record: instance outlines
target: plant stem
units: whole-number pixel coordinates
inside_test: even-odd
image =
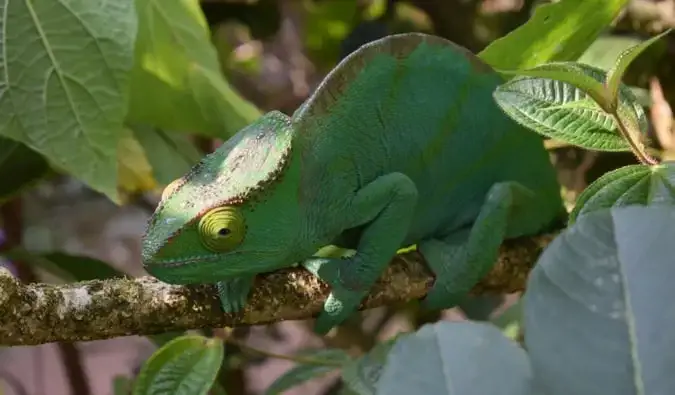
[[[659,162],[648,154],[646,152],[641,146],[641,142],[635,140],[632,135],[630,131],[623,122],[616,111],[612,111],[611,115],[616,123],[623,138],[627,141],[630,146],[632,151],[639,161],[644,164],[649,165],[655,165],[659,163]]]
[[[214,330],[215,334],[223,339],[227,343],[237,346],[243,351],[250,353],[254,353],[268,357],[273,358],[291,361],[298,363],[321,366],[332,366],[338,368],[342,366],[342,364],[338,362],[326,360],[321,360],[308,357],[284,355],[258,349],[250,346],[243,342],[233,338],[234,337],[228,335],[228,331],[218,330]]]

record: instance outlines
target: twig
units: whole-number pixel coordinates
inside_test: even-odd
[[[329,292],[329,287],[302,268],[292,268],[259,276],[248,305],[241,314],[222,314],[213,285],[179,286],[166,284],[149,277],[135,279],[121,278],[61,285],[38,283],[26,285],[19,282],[5,269],[0,269],[0,345],[32,345],[58,341],[85,341],[131,335],[146,335],[197,328],[264,324],[286,320],[310,319],[321,311],[322,305]],[[507,241],[502,247],[500,258],[490,274],[472,289],[473,294],[500,293],[523,291],[528,273],[542,250],[554,238],[555,232],[542,235]],[[396,257],[363,303],[361,309],[373,308],[423,297],[433,284],[434,279],[428,270],[420,253],[413,251]]]

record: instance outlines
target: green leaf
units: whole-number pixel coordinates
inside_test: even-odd
[[[581,64],[570,62],[560,62],[556,63],[550,63],[534,67],[534,68],[519,70],[497,70],[501,74],[519,75],[543,78],[543,79],[556,80],[568,84],[580,90],[589,96],[602,107],[606,108],[609,104],[609,98],[605,96],[605,90],[601,78],[600,80],[591,75],[586,74],[585,66]]]
[[[228,138],[260,115],[258,109],[235,92],[221,75],[221,69],[216,51],[210,40],[210,33],[198,0],[165,1],[157,0],[135,0],[139,23],[135,55],[136,60],[131,77],[131,96],[127,120],[132,123],[145,124],[163,129],[197,133],[217,137]]]
[[[19,193],[25,188],[32,186],[50,173],[50,167],[47,161],[41,155],[19,142],[0,137],[0,181],[0,204]]]
[[[642,42],[642,40],[631,36],[606,34],[601,36],[590,45],[584,53],[577,60],[577,62],[596,67],[606,71],[612,67],[622,52],[627,49]]]
[[[629,206],[602,210],[580,217],[576,223],[561,233],[542,254],[530,275],[525,296],[525,342],[540,392],[549,395],[587,395],[608,394],[621,395],[666,394],[675,393],[675,378],[672,374],[675,349],[675,315],[667,305],[675,297],[673,257],[675,253],[675,208],[663,206]]]
[[[425,325],[415,333],[402,337],[392,348],[377,386],[377,394],[397,395],[422,394],[444,394],[481,395],[490,394],[513,395],[526,395],[531,393],[532,373],[527,353],[514,342],[503,336],[499,329],[490,324],[470,322],[440,322]]]
[[[215,381],[224,356],[222,339],[216,338],[209,338],[194,335],[179,337],[164,345],[153,354],[143,366],[134,384],[133,395],[165,394],[180,395],[206,395]]]
[[[144,126],[136,126],[132,128],[136,139],[144,149],[146,156],[152,167],[153,174],[156,180],[162,185],[167,185],[176,179],[184,175],[198,162],[202,155],[190,140],[187,135],[173,132],[166,132],[155,128]]]
[[[56,0],[52,1],[8,1],[2,9],[1,30],[5,32],[0,43],[3,59],[0,70],[0,134],[21,142],[46,157],[49,161],[117,202],[117,143],[127,107],[129,74],[133,64],[133,53],[136,22],[133,5],[130,0],[115,1],[97,0]]]
[[[113,378],[113,395],[126,395],[130,394],[130,392],[133,381],[129,378],[122,375],[118,375]]]
[[[606,84],[608,89],[607,96],[612,100],[613,104],[616,104],[616,99],[623,75],[630,64],[634,59],[648,47],[670,32],[673,29],[668,29],[662,33],[633,47],[630,48],[621,53],[614,66],[608,71]]]
[[[497,294],[488,294],[486,295],[467,295],[464,299],[458,306],[469,320],[474,321],[489,321],[492,314],[505,303],[505,295]]]
[[[515,78],[498,87],[494,93],[494,98],[501,109],[510,117],[522,125],[540,134],[585,148],[603,151],[629,151],[630,147],[621,135],[613,118],[599,107],[587,94],[567,83],[551,79],[525,76]],[[643,135],[648,129],[648,122],[643,109],[637,102],[629,88],[622,84],[620,88],[621,112],[623,119],[628,119],[632,124],[636,122]],[[583,72],[604,84],[605,73],[601,70],[587,65],[576,64]]]
[[[97,259],[89,257],[68,254],[59,252],[36,254],[20,249],[14,249],[4,254],[8,258],[27,262],[34,266],[47,271],[65,281],[72,282],[87,281],[97,279],[105,279],[122,276],[124,273],[119,272],[107,263]]]
[[[581,215],[607,208],[617,206],[662,204],[675,205],[675,162],[664,162],[655,166],[637,165],[629,165],[604,174],[585,189],[578,198],[574,208],[570,215],[570,224],[574,223]]]
[[[303,363],[289,370],[276,379],[264,393],[270,395],[281,394],[293,387],[304,382],[340,368],[344,364],[351,361],[351,357],[344,351],[339,349],[318,349],[316,350],[304,350],[296,355],[299,357],[313,361],[312,363]]]
[[[401,334],[385,341],[378,343],[367,353],[359,358],[344,366],[342,372],[342,377],[345,387],[351,391],[360,395],[374,395],[377,390],[377,384],[386,363],[388,354],[395,343],[398,339],[405,335]]]
[[[554,61],[572,61],[577,59],[599,35],[619,14],[623,7],[627,4],[629,0],[563,0],[558,2],[537,7],[533,15],[526,23],[505,36],[494,41],[478,55],[494,68],[511,70],[531,68],[546,63]]]

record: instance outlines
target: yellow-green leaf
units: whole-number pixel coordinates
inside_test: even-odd
[[[139,21],[135,55],[135,63],[132,75],[131,95],[127,120],[133,123],[142,123],[163,129],[197,133],[216,137],[227,138],[259,116],[257,108],[244,99],[231,88],[222,75],[217,53],[210,40],[210,33],[198,0],[135,0]],[[221,113],[212,110],[217,107],[221,107]]]
[[[510,70],[531,68],[546,63],[554,61],[572,61],[577,59],[609,24],[616,18],[623,7],[627,4],[629,0],[562,0],[557,2],[540,6],[536,9],[529,21],[505,36],[496,40],[480,53],[479,57],[495,68]]]
[[[125,128],[122,137],[119,142],[118,151],[118,167],[119,187],[122,192],[131,193],[150,191],[158,187],[157,182],[153,176],[153,171],[152,167],[148,161],[145,151],[141,145],[135,138],[131,130]]]

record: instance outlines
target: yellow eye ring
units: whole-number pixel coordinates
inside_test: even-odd
[[[244,239],[246,231],[244,218],[239,209],[232,207],[220,207],[212,210],[203,215],[198,224],[198,231],[200,239],[203,245],[210,250],[216,252],[226,252],[238,246]]]

